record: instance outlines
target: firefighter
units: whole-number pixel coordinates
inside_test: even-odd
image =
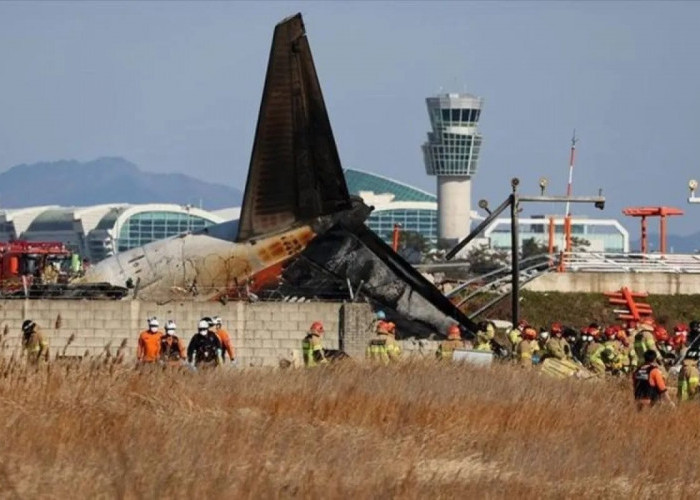
[[[633,383],[634,395],[638,410],[656,405],[661,400],[666,400],[671,406],[675,406],[668,394],[665,380],[662,372],[656,363],[657,357],[657,352],[651,349],[646,351],[643,356],[644,364],[635,371],[633,377]]]
[[[160,358],[161,341],[163,334],[159,329],[159,323],[156,317],[152,317],[147,320],[148,328],[140,333],[138,340],[137,353],[137,359],[139,363],[156,363]]]
[[[366,351],[366,355],[368,359],[386,364],[399,361],[401,353],[401,349],[395,338],[395,326],[392,322],[380,321],[377,322],[376,333],[376,337],[370,341]]]
[[[650,318],[645,318],[639,322],[638,327],[634,335],[633,347],[638,361],[640,364],[644,358],[644,353],[648,350],[656,351],[657,359],[661,358],[656,346],[656,342],[653,334],[654,328],[654,321]]]
[[[487,321],[483,321],[478,324],[476,336],[476,344],[474,347],[475,350],[480,351],[492,351],[491,342],[495,335],[495,328],[492,322]],[[457,325],[452,325],[454,326],[458,328]],[[448,331],[449,334],[449,328]]]
[[[27,319],[22,323],[22,348],[27,357],[27,361],[31,364],[38,364],[41,360],[48,361],[49,355],[48,343],[37,324],[33,320]]]
[[[635,353],[630,344],[629,339],[624,328],[617,325],[615,338],[619,342],[620,354],[624,372],[629,373],[635,369],[637,365],[637,361]]]
[[[674,326],[674,334],[671,340],[671,344],[674,356],[676,360],[683,359],[687,351],[688,343],[687,345],[688,332],[689,330],[687,325],[680,323]]]
[[[572,358],[572,353],[570,345],[563,336],[563,328],[561,323],[554,322],[550,327],[551,335],[544,345],[544,352],[546,357],[555,358],[559,360],[566,360]]]
[[[621,342],[617,339],[618,333],[618,329],[614,324],[605,328],[604,332],[600,339],[604,347],[601,357],[607,370],[616,375],[621,373],[628,362],[626,364]]]
[[[593,322],[587,329],[588,343],[584,352],[584,365],[593,371],[596,375],[600,376],[605,374],[606,368],[602,355],[605,348],[603,344],[598,341],[601,336],[601,331],[599,325]]]
[[[461,332],[458,325],[452,324],[447,329],[447,340],[440,342],[436,354],[437,360],[452,360],[454,351],[457,349],[466,349],[466,342],[461,337]]]
[[[573,359],[581,363],[583,359],[583,338],[582,334],[575,329],[570,327],[565,327],[563,336],[569,346],[571,350],[571,355]]]
[[[693,356],[688,356],[683,359],[682,367],[678,376],[678,398],[679,402],[695,399],[698,392],[698,387],[700,384],[700,371],[698,367],[697,350]]]
[[[176,325],[173,320],[169,320],[165,326],[165,333],[161,339],[160,353],[160,357],[163,362],[170,364],[176,364],[187,359],[186,351],[183,343],[176,334]]]
[[[516,354],[519,364],[524,367],[531,367],[533,363],[533,357],[536,351],[535,344],[536,346],[537,331],[533,328],[528,326],[523,329],[522,334],[522,339],[519,343],[516,349]]]
[[[231,363],[235,362],[235,349],[232,344],[229,333],[223,328],[223,324],[222,319],[218,316],[213,317],[214,328],[214,332],[220,340],[222,347],[223,353],[222,358],[225,362],[225,357],[227,354]]]
[[[511,344],[511,348],[514,355],[516,350],[523,338],[522,335],[524,330],[528,325],[527,320],[522,319],[518,322],[517,326],[512,329],[511,330],[508,335],[508,338]]]
[[[544,359],[545,347],[546,344],[551,337],[550,332],[541,327],[537,337],[537,349]]]
[[[669,359],[673,357],[672,347],[670,342],[670,338],[668,332],[664,327],[660,325],[655,325],[653,333],[654,339],[656,343],[656,351],[662,356],[657,360],[660,362],[665,362]]]
[[[209,323],[204,319],[199,321],[197,333],[191,337],[187,350],[187,359],[191,366],[196,367],[215,367],[220,363],[221,357],[221,344],[216,334],[211,331]]]
[[[321,339],[324,333],[324,329],[323,324],[319,321],[315,321],[311,325],[307,334],[302,342],[302,353],[305,367],[313,367],[327,364],[328,360],[326,359]]]

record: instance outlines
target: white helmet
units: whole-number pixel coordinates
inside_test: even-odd
[[[198,329],[200,333],[206,333],[206,332],[209,328],[209,323],[205,320],[200,320],[198,324]]]
[[[165,329],[166,333],[169,332],[173,332],[177,329],[176,324],[173,320],[168,320],[168,321],[165,326]]]
[[[155,317],[148,318],[148,326],[151,327],[158,327],[159,325],[159,323],[156,317],[154,316]]]
[[[215,325],[217,326],[221,326],[222,324],[222,320],[219,316],[215,316],[211,319],[213,319]]]

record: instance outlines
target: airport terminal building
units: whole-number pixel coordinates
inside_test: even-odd
[[[72,207],[46,206],[4,210],[0,212],[0,241],[24,240],[36,242],[41,241],[54,241],[64,243],[68,248],[94,263],[112,255],[154,241],[222,222],[226,219],[215,212],[209,212],[195,207],[172,204],[106,204],[88,207]]]
[[[68,248],[94,263],[110,256],[151,242],[238,218],[240,214],[240,207],[209,211],[187,205],[169,204],[106,204],[86,207],[43,206],[0,210],[0,241],[24,240],[31,241],[54,241],[64,243]],[[346,169],[345,174],[349,192],[360,197],[374,208],[366,224],[387,243],[391,243],[394,224],[400,224],[401,230],[420,233],[429,247],[436,248],[439,237],[438,199],[435,195],[397,180],[355,169]],[[629,252],[629,235],[617,220],[574,218],[573,234],[590,242],[589,250],[613,253]],[[475,243],[501,250],[510,250],[510,220],[503,218],[495,220]],[[520,218],[521,242],[532,237],[544,245],[548,239],[548,221],[543,218]],[[555,221],[556,245],[561,245],[563,218],[557,217]],[[471,220],[477,222],[484,218],[471,210]]]

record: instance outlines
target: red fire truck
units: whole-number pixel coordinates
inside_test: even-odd
[[[0,243],[0,293],[11,293],[29,287],[34,283],[41,282],[66,282],[70,276],[70,268],[72,253],[62,242],[40,242],[14,241],[7,243]]]

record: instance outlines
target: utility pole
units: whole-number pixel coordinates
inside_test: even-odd
[[[511,309],[513,326],[517,325],[519,315],[519,276],[520,272],[519,259],[519,223],[518,219],[519,205],[517,191],[518,179],[514,178],[511,183],[513,193],[509,197],[510,203],[511,225]]]

